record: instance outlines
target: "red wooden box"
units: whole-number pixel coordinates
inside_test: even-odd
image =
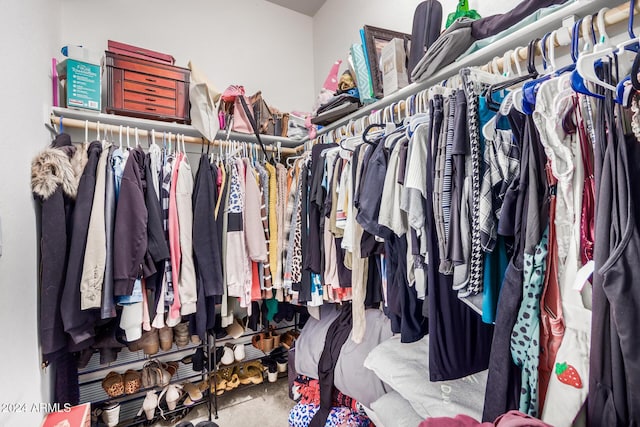
[[[175,65],[175,59],[173,56],[150,50],[119,42],[108,40],[108,51],[141,59],[144,59],[169,65]]]
[[[190,70],[188,69],[123,55],[106,51],[106,73],[107,89],[106,112],[128,116],[190,124],[189,107],[189,90]]]

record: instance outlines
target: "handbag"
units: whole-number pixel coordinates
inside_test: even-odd
[[[256,123],[259,127],[259,132],[262,134],[273,135],[277,135],[274,131],[274,126],[275,116],[264,99],[261,90],[252,95],[249,99],[253,107],[253,111]]]
[[[242,95],[236,97],[233,105],[233,117],[231,129],[233,131],[241,133],[252,133],[252,126],[247,113],[242,106],[241,100],[244,100],[250,106],[250,102],[246,96]]]

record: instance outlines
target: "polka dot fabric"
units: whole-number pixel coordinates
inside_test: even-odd
[[[325,427],[374,427],[370,420],[366,415],[357,412],[345,407],[333,407],[325,423]],[[288,422],[289,427],[308,427],[315,414],[319,409],[319,405],[307,404],[298,403],[290,412]]]
[[[515,364],[522,368],[522,385],[519,409],[522,412],[531,416],[538,417],[538,369],[540,350],[540,299],[544,284],[544,279],[548,249],[548,237],[549,231],[548,226],[533,254],[524,254],[523,298],[511,336],[511,353]]]

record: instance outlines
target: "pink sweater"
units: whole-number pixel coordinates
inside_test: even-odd
[[[180,310],[179,283],[181,260],[181,254],[179,230],[179,224],[176,197],[176,187],[179,167],[181,160],[182,154],[178,154],[173,162],[173,166],[171,185],[170,189],[168,226],[169,230],[169,239],[171,259],[172,276],[174,299],[173,303],[170,308],[169,317],[176,320],[180,315]]]

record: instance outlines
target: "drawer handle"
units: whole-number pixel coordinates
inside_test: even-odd
[[[146,91],[154,93],[156,92],[156,90],[151,88],[145,88]]]
[[[152,102],[156,102],[157,100],[153,98],[145,98],[146,101]]]
[[[154,82],[158,81],[156,79],[146,78],[145,79],[146,81],[150,82]]]
[[[155,108],[147,107],[146,106],[146,110],[151,111],[156,111],[156,110]]]

